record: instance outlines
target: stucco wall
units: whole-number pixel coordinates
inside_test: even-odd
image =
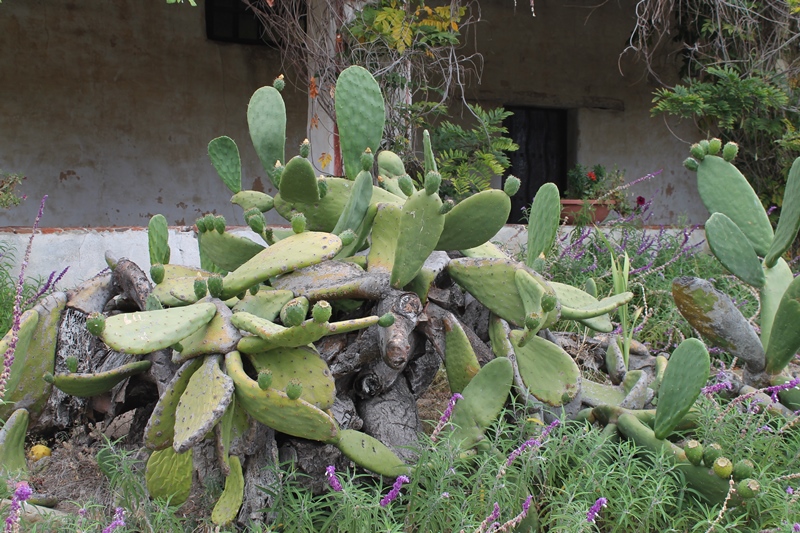
[[[535,0],[536,17],[531,16],[529,2],[520,0],[515,9],[512,0],[483,0],[481,4],[482,23],[477,26],[477,49],[483,54],[485,61],[481,83],[471,86],[468,96],[472,99],[497,105],[531,106],[571,109],[574,120],[571,138],[572,162],[587,165],[601,164],[609,168],[616,166],[625,170],[629,181],[658,170],[662,171],[659,177],[631,188],[631,194],[654,198],[655,217],[648,222],[652,224],[703,223],[708,215],[698,197],[693,175],[681,165],[688,154],[689,142],[695,142],[701,138],[691,122],[665,124],[663,118],[650,117],[652,94],[658,85],[646,76],[642,65],[634,62],[632,55],[620,56],[634,27],[635,1],[598,2],[594,0]],[[657,58],[666,82],[676,82],[678,58],[674,55]]]
[[[223,215],[232,223],[242,224],[240,209],[228,203],[230,194],[218,178],[205,153],[208,141],[223,134],[236,139],[243,157],[244,187],[271,190],[250,142],[246,121],[246,109],[250,94],[282,72],[279,53],[266,47],[217,43],[206,39],[204,9],[187,5],[168,5],[161,1],[132,2],[27,0],[2,2],[0,9],[0,169],[28,176],[21,189],[29,198],[20,207],[0,212],[0,225],[31,225],[42,195],[49,195],[42,226],[145,226],[151,214],[164,213],[172,225],[190,224],[202,213],[212,211]],[[289,88],[284,92],[289,116],[288,146],[297,146],[305,136],[306,96]]]

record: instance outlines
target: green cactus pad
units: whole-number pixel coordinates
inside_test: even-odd
[[[430,172],[438,172],[436,161],[432,148],[430,134],[428,130],[423,130],[423,141],[424,163],[424,174],[426,175]]]
[[[278,90],[273,87],[262,87],[253,94],[248,105],[247,118],[251,139],[263,167],[277,188],[278,183],[274,176],[276,161],[285,162],[286,122],[286,113],[284,101]]]
[[[508,338],[510,332],[510,328],[507,322],[494,314],[490,314],[489,325],[488,331],[490,340],[490,346],[496,357],[510,357],[513,353],[513,347]]]
[[[165,277],[163,282],[155,286],[150,294],[157,298],[162,305],[170,306],[174,307],[187,305],[197,302],[197,296],[194,289],[195,281],[199,279],[206,280],[211,273],[198,270],[193,273],[190,270],[189,275],[177,276],[184,271],[171,269],[172,265],[165,265]]]
[[[800,158],[796,158],[792,166],[788,176],[781,207],[781,214],[772,243],[764,259],[765,266],[770,268],[774,266],[779,258],[789,249],[795,240],[800,229]]]
[[[158,264],[165,264],[169,262],[170,252],[168,242],[168,227],[166,218],[160,214],[152,216],[148,225],[148,244],[150,261],[151,265]]]
[[[292,291],[286,290],[260,290],[257,294],[253,295],[249,294],[243,299],[236,303],[233,308],[233,312],[246,312],[266,320],[273,321],[279,316],[281,308],[294,297]]]
[[[632,440],[639,446],[646,448],[651,451],[658,453],[662,451],[669,457],[676,461],[686,461],[685,453],[683,449],[667,440],[657,438],[652,430],[634,415],[627,412],[622,412],[617,418],[617,425],[621,433]]]
[[[540,329],[549,327],[557,322],[560,316],[560,304],[557,299],[556,293],[549,283],[544,280],[538,275],[534,276],[524,269],[518,269],[515,273],[515,285],[522,301],[526,315],[526,319],[532,315],[540,315],[543,319],[539,326]],[[544,307],[549,307],[549,310],[545,311]]]
[[[255,208],[264,213],[272,209],[274,205],[274,201],[273,197],[263,192],[251,190],[241,191],[233,195],[230,200],[233,204],[239,205],[244,211]]]
[[[217,312],[210,322],[191,335],[180,341],[181,349],[179,354],[173,354],[173,363],[181,363],[185,360],[203,355],[214,354],[223,354],[234,349],[241,337],[239,331],[230,323],[231,312],[224,303],[218,300],[212,300],[217,308]]]
[[[761,333],[760,334],[761,342],[765,350],[767,349],[774,319],[784,293],[793,280],[794,276],[792,271],[784,259],[779,258],[773,268],[764,267],[765,279],[765,283],[760,292],[761,307],[760,322]]]
[[[484,258],[507,259],[510,257],[493,243],[488,242],[476,247],[459,251],[466,257],[473,258]]]
[[[402,207],[395,203],[379,203],[373,224],[370,250],[367,257],[367,271],[375,273],[379,272],[390,273],[393,267],[398,235],[398,230],[402,211]]]
[[[626,394],[622,387],[597,383],[584,378],[581,382],[581,399],[584,404],[594,407],[604,405],[618,406],[624,401]]]
[[[291,400],[281,391],[273,389],[261,390],[256,382],[248,377],[243,368],[240,354],[235,351],[225,355],[226,371],[234,381],[237,406],[241,406],[252,418],[280,432],[293,436],[331,443],[335,443],[338,438],[339,430],[336,423],[330,415],[301,399]]]
[[[370,235],[377,211],[377,204],[369,205],[366,213],[359,226],[355,231],[347,229],[340,234],[343,242],[343,247],[337,255],[335,259],[342,260],[350,259],[355,254],[366,247],[367,241]]]
[[[345,173],[348,179],[353,180],[361,169],[361,156],[367,147],[376,154],[382,137],[385,120],[385,104],[379,85],[367,70],[359,66],[349,66],[339,75],[335,90],[335,106],[342,157]]]
[[[198,235],[198,244],[206,258],[219,268],[225,271],[233,271],[264,250],[264,246],[248,238],[227,232],[221,233],[214,231],[208,231]]]
[[[151,366],[151,361],[146,360],[129,363],[104,372],[90,373],[73,373],[50,375],[45,374],[45,380],[66,394],[78,397],[93,397],[112,390],[117,384],[130,377],[147,371]]]
[[[243,501],[244,491],[244,481],[240,459],[236,456],[230,456],[230,471],[226,478],[224,490],[222,494],[212,510],[211,519],[213,523],[222,526],[232,523],[235,520]]]
[[[759,256],[764,256],[769,251],[773,238],[772,227],[757,195],[741,172],[732,164],[717,156],[707,156],[699,164],[697,175],[697,184],[701,199],[710,213],[723,212],[737,225],[746,236]]]
[[[361,171],[355,178],[352,190],[332,233],[339,235],[349,229],[355,232],[361,226],[366,215],[372,199],[373,192],[375,188],[372,182],[372,174],[368,171]]]
[[[175,414],[176,421],[173,447],[177,453],[183,453],[200,442],[222,417],[233,398],[234,390],[233,380],[220,370],[221,355],[210,355],[205,357],[201,368],[193,373],[185,390],[179,400]]]
[[[31,418],[35,421],[46,405],[52,389],[51,385],[42,383],[41,377],[45,372],[53,373],[58,331],[62,313],[66,305],[66,294],[59,292],[48,296],[38,303],[27,315],[23,314],[15,356],[7,382],[5,395],[3,399],[6,403],[0,406],[0,420],[5,420],[14,409],[24,408],[29,411]],[[0,354],[6,354],[10,335],[6,335],[0,342]]]
[[[656,438],[663,439],[669,434],[694,404],[708,378],[710,369],[710,360],[708,352],[702,342],[697,339],[689,338],[682,342],[671,356],[660,385],[654,428]]]
[[[482,443],[485,439],[485,432],[497,418],[504,407],[511,389],[514,371],[511,363],[507,358],[499,357],[486,364],[464,389],[462,393],[463,398],[455,404],[450,422],[453,427],[453,441],[459,444],[462,450],[469,450],[477,446],[483,447]]]
[[[236,403],[234,398],[229,405],[223,416],[215,427],[215,441],[217,454],[221,462],[221,468],[225,476],[230,475],[231,463],[230,451],[231,449],[231,443],[234,436],[234,428],[242,418],[236,415],[244,412],[242,411],[236,412]],[[245,425],[247,417],[245,413]]]
[[[764,369],[764,351],[760,340],[750,324],[727,295],[715,289],[708,281],[699,278],[683,277],[674,279],[672,285],[673,298],[680,313],[699,332],[718,346],[728,351],[733,355],[747,362],[748,368],[755,373]]]
[[[304,321],[301,325],[287,328],[267,322],[252,316],[248,316],[243,313],[237,313],[234,317],[234,324],[241,329],[257,335],[257,337],[243,337],[238,343],[237,348],[244,353],[257,353],[281,347],[298,347],[312,343],[331,333],[330,323],[317,323],[312,319]]]
[[[328,335],[333,335],[342,333],[346,333],[367,328],[376,324],[382,327],[390,327],[394,322],[394,315],[387,313],[380,317],[376,316],[370,316],[329,323],[328,326],[329,331]]]
[[[613,327],[607,314],[620,306],[628,303],[633,298],[633,293],[626,292],[605,298],[599,301],[586,292],[572,286],[555,282],[550,282],[561,305],[561,318],[575,320],[588,327],[601,332],[611,332]]]
[[[242,178],[240,154],[237,145],[230,137],[223,136],[213,139],[208,145],[208,153],[213,165],[223,182],[233,194],[241,192],[241,182]]]
[[[266,281],[272,277],[333,258],[340,251],[342,244],[338,236],[325,233],[307,231],[281,240],[256,255],[246,263],[229,274],[224,281],[224,300],[245,291],[254,285]]]
[[[200,303],[192,306],[159,310],[115,315],[106,319],[106,326],[102,335],[103,341],[110,347],[118,351],[131,354],[145,354],[172,346],[201,328],[211,320],[216,313],[217,309],[213,303]]]
[[[411,190],[409,190],[406,181],[406,185],[401,184],[402,178],[393,178],[378,174],[377,179],[378,186],[404,200],[409,196],[405,191],[407,191],[413,194],[413,184]]]
[[[526,315],[524,304],[517,290],[515,280],[515,272],[525,266],[506,257],[502,259],[494,258],[462,258],[451,260],[448,265],[447,270],[454,280],[496,315],[516,326],[522,326]],[[530,274],[534,275],[533,271],[529,270]]]
[[[463,328],[457,318],[450,313],[446,313],[443,321],[445,336],[445,365],[450,391],[461,393],[464,389],[480,370],[480,366],[471,344]]]
[[[193,469],[192,450],[182,454],[177,454],[171,447],[153,452],[147,462],[145,476],[148,491],[150,498],[168,500],[171,506],[179,506],[187,501],[191,491]]]
[[[555,241],[560,223],[560,215],[561,211],[560,196],[557,186],[552,183],[546,183],[540,187],[534,198],[531,208],[527,231],[528,238],[527,247],[526,264],[532,268],[534,261],[538,258],[546,256],[551,250]]]
[[[401,158],[394,152],[387,150],[383,150],[378,153],[377,159],[379,175],[391,178],[398,178],[406,174],[405,168]]]
[[[523,346],[519,346],[523,335],[523,331],[513,330],[510,335],[510,340],[515,350],[520,376],[531,394],[543,402],[553,406],[560,406],[570,402],[579,392],[581,383],[580,370],[572,358],[560,347],[538,336],[531,336]]]
[[[800,348],[800,328],[797,327],[800,322],[800,278],[794,278],[784,293],[782,297],[772,324],[772,331],[765,354],[766,371],[771,374],[777,374],[789,363]]]
[[[723,213],[714,213],[707,221],[705,227],[707,241],[712,252],[723,265],[737,277],[746,283],[758,288],[763,287],[765,280],[764,272],[759,259],[749,240],[734,222]]]
[[[410,467],[403,462],[391,449],[370,435],[354,430],[341,430],[336,444],[340,451],[347,457],[360,466],[377,474],[393,478],[410,473]]]
[[[401,289],[417,275],[428,257],[434,250],[444,227],[445,216],[440,213],[442,202],[437,194],[429,195],[422,190],[415,193],[406,200],[401,213],[394,262],[390,279],[391,286],[397,289]]]
[[[186,389],[191,377],[203,363],[203,358],[196,358],[184,363],[175,374],[158,400],[144,431],[144,443],[148,448],[157,450],[172,446],[175,429],[175,413],[180,399]]]
[[[7,477],[20,476],[25,480],[28,476],[28,469],[25,454],[25,440],[30,418],[27,409],[16,409],[6,421],[0,430],[0,474]]]
[[[465,199],[453,208],[445,217],[444,227],[435,248],[437,250],[457,250],[473,248],[487,242],[501,230],[508,220],[511,208],[510,198],[502,190],[492,189],[482,191]]]
[[[322,410],[326,410],[331,408],[335,399],[335,383],[329,368],[327,364],[313,347],[302,346],[293,348],[278,348],[265,352],[254,354],[249,354],[248,358],[257,372],[269,371],[272,376],[271,389],[284,390],[292,380],[298,380],[303,386],[300,398]]]
[[[312,165],[308,159],[297,156],[289,161],[284,168],[280,182],[280,192],[281,196],[285,201],[303,203],[313,203],[319,200],[319,190],[317,186],[317,178]]]

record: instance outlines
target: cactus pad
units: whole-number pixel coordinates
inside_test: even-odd
[[[175,413],[180,399],[186,389],[190,379],[203,362],[202,358],[196,358],[184,363],[175,374],[160,397],[149,419],[144,431],[144,442],[147,447],[156,450],[165,448],[172,445],[175,428]]]
[[[292,380],[298,380],[303,385],[300,398],[320,409],[325,410],[332,408],[335,397],[335,384],[329,367],[316,350],[311,347],[304,346],[293,348],[277,348],[269,351],[248,356],[257,373],[268,371],[272,377],[270,388],[283,391]]]
[[[146,466],[145,479],[150,498],[168,500],[171,506],[179,506],[186,502],[191,492],[193,467],[191,449],[182,454],[177,454],[171,447],[152,452]]]
[[[241,161],[239,151],[237,145],[230,137],[224,136],[213,139],[208,145],[208,153],[212,163],[223,182],[233,194],[241,192]]]
[[[428,256],[433,252],[444,228],[445,216],[440,213],[442,202],[437,194],[429,195],[422,190],[415,193],[406,200],[400,216],[399,231],[390,281],[392,287],[400,289],[412,280],[419,272]]]
[[[351,66],[342,71],[336,83],[335,96],[335,108],[345,173],[348,179],[353,180],[361,169],[361,156],[367,147],[376,154],[383,134],[385,118],[384,100],[379,86],[369,71],[359,66]]]
[[[445,365],[450,391],[461,393],[468,384],[480,370],[480,366],[474,351],[464,330],[457,318],[451,313],[447,313],[443,321],[445,336]]]
[[[266,248],[262,245],[257,243],[248,238],[226,232],[222,233],[215,231],[208,231],[198,235],[199,245],[205,257],[222,270],[227,271],[235,270]]]
[[[563,405],[574,399],[580,389],[580,369],[570,356],[558,346],[538,336],[531,336],[523,346],[519,346],[524,332],[515,329],[510,335],[511,342],[515,349],[520,376],[531,394],[543,402],[553,406]]]
[[[129,363],[106,371],[94,373],[72,373],[52,375],[46,375],[44,379],[66,394],[78,397],[90,397],[99,395],[109,391],[124,380],[130,377],[147,371],[151,365],[151,361],[145,360]]]
[[[247,118],[251,139],[263,167],[272,180],[274,185],[278,185],[275,175],[275,166],[277,161],[285,162],[286,122],[286,114],[285,105],[279,91],[273,87],[262,87],[253,94],[248,105]]]
[[[526,264],[531,268],[536,259],[547,255],[552,248],[556,238],[559,225],[561,208],[559,191],[556,185],[552,183],[546,183],[540,187],[534,199],[530,212],[530,216],[527,231],[528,238],[527,247]]]
[[[158,214],[151,217],[148,226],[148,242],[150,261],[151,265],[158,264],[165,264],[169,262],[170,256],[170,251],[168,243],[168,227],[166,219],[163,215]]]
[[[280,182],[280,193],[282,198],[287,202],[313,203],[319,200],[319,190],[317,186],[317,179],[312,165],[307,159],[298,156],[291,159],[284,168]]]
[[[708,378],[710,369],[710,361],[708,352],[702,342],[697,339],[690,338],[681,343],[671,356],[659,388],[659,398],[654,427],[655,438],[663,439],[669,434],[694,404]]]
[[[236,456],[230,456],[230,471],[226,478],[225,485],[223,492],[212,511],[211,518],[213,523],[221,526],[229,524],[234,521],[243,501],[244,491],[244,481],[240,459]]]
[[[20,474],[27,479],[28,471],[24,447],[29,421],[29,412],[25,409],[16,409],[0,429],[0,474],[9,477]]]
[[[354,430],[341,430],[336,445],[343,454],[360,466],[378,474],[390,477],[395,477],[409,474],[410,468],[393,452],[385,445],[370,435]]]
[[[511,207],[510,197],[501,190],[492,189],[482,191],[465,199],[453,208],[446,216],[443,230],[436,245],[435,250],[457,250],[473,248],[487,242],[499,232],[507,222]]]
[[[707,221],[705,227],[708,244],[715,257],[733,274],[746,283],[758,288],[763,287],[765,278],[761,263],[756,253],[747,237],[733,221],[722,213],[714,213]]]

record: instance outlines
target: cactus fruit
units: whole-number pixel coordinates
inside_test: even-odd
[[[689,158],[685,159],[683,163],[683,166],[688,170],[695,172],[699,169],[699,165],[698,161],[693,158],[689,157]]]
[[[734,142],[729,142],[724,145],[723,151],[723,159],[727,162],[731,162],[735,159],[738,154],[738,145]]]
[[[518,192],[521,185],[521,180],[513,175],[509,175],[506,179],[503,186],[503,190],[509,197],[514,196]]]
[[[285,390],[287,397],[291,400],[297,400],[302,393],[303,388],[302,384],[299,380],[293,379],[287,383]]]
[[[659,397],[654,426],[654,431],[656,438],[663,439],[672,431],[680,420],[684,417],[695,402],[707,380],[710,370],[710,360],[708,352],[702,342],[697,339],[690,338],[683,341],[673,353],[669,361],[659,388]]]
[[[284,75],[280,74],[274,81],[273,79],[273,86],[276,90],[280,92],[284,90],[286,81],[285,83]]]
[[[163,282],[165,275],[165,268],[163,264],[159,263],[154,263],[156,264],[151,265],[150,272],[150,276],[154,283],[159,284]]]
[[[223,277],[218,274],[213,274],[205,280],[208,292],[213,298],[221,298],[223,291]]]
[[[447,199],[443,202],[441,210],[440,208],[440,213],[444,215],[448,214],[455,206],[455,202],[451,199]]]
[[[331,318],[332,312],[332,307],[328,302],[323,300],[315,303],[312,309],[312,319],[317,323],[322,323],[327,322]]]
[[[306,216],[302,213],[295,213],[291,219],[291,225],[292,229],[295,234],[303,233],[306,228]]]
[[[691,146],[690,153],[693,158],[698,161],[702,161],[705,157],[707,155],[707,151],[698,143]]]
[[[226,228],[226,222],[225,218],[221,215],[214,217],[214,230],[221,234],[225,232]]]
[[[43,376],[44,380],[69,395],[80,397],[90,397],[99,395],[109,391],[122,381],[130,377],[147,371],[151,365],[151,361],[145,360],[119,366],[110,370],[94,373],[78,373],[58,374],[54,375],[47,373]]]
[[[78,370],[78,359],[73,354],[65,359],[65,365],[67,368],[68,372],[72,373],[76,373]]]
[[[309,302],[307,298],[302,296],[289,300],[280,312],[281,321],[285,327],[298,326],[303,323],[307,315],[309,307]]]
[[[714,470],[715,474],[724,479],[728,479],[731,475],[733,470],[733,465],[729,459],[723,456],[715,458],[712,468]]]
[[[374,155],[368,146],[362,154],[360,159],[361,167],[361,171],[371,171],[373,167],[374,163]]]
[[[693,439],[688,441],[684,446],[684,450],[687,458],[691,464],[697,466],[701,464],[703,460],[703,445],[698,441]]]
[[[441,174],[435,171],[429,171],[425,176],[424,183],[424,187],[426,194],[431,195],[438,193],[439,188],[441,184],[442,178]]]
[[[102,313],[98,312],[94,312],[87,317],[86,324],[87,329],[92,335],[99,336],[102,334],[105,328],[106,318]]]
[[[230,138],[226,136],[222,136],[212,140],[208,145],[208,153],[214,167],[225,185],[235,194],[241,192],[241,178],[242,178],[240,154],[236,143]]]
[[[398,185],[400,189],[406,197],[411,196],[415,192],[416,192],[411,178],[408,174],[404,174],[398,178]]]
[[[708,155],[718,155],[718,154],[722,148],[722,144],[720,138],[714,138],[708,141],[707,150]]]
[[[703,464],[708,468],[712,468],[713,465],[717,458],[721,456],[723,452],[721,446],[716,443],[712,443],[705,446],[703,450]]]
[[[187,453],[178,454],[171,447],[153,452],[147,462],[145,473],[145,478],[148,491],[151,498],[160,498],[169,501],[171,505],[180,506],[187,500],[191,491],[193,467],[191,448]]]
[[[203,233],[207,231],[206,222],[205,217],[199,217],[195,222],[195,224],[197,228],[198,233]]]
[[[733,465],[732,473],[734,480],[739,481],[750,478],[754,475],[755,469],[755,465],[751,460],[747,459],[741,459]]]
[[[193,288],[194,294],[197,300],[204,298],[208,293],[208,288],[207,281],[202,278],[196,278],[193,283]]]
[[[244,213],[244,217],[246,222],[252,231],[260,235],[263,233],[266,227],[266,221],[263,215],[263,213],[256,208],[252,208]]]
[[[343,248],[348,247],[353,243],[354,243],[357,238],[356,234],[352,229],[348,229],[343,232],[339,235],[342,241]]]
[[[257,381],[258,385],[261,390],[266,390],[271,387],[273,378],[272,373],[269,369],[265,369],[258,373]]]
[[[379,327],[389,327],[393,325],[396,319],[394,314],[390,313],[386,313],[380,317],[377,323]]]
[[[308,158],[310,154],[310,143],[309,139],[306,138],[301,144],[299,148],[299,153],[300,157],[304,158]]]
[[[750,499],[756,497],[760,491],[760,486],[759,482],[753,479],[742,479],[737,485],[736,489],[738,494],[744,499]]]

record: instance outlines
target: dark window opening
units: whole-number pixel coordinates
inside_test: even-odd
[[[234,43],[276,46],[276,43],[269,39],[263,23],[243,0],[206,0],[205,7],[207,39]],[[300,4],[292,2],[290,6],[285,2],[276,2],[271,8],[265,1],[258,5],[259,9],[269,14],[274,13],[277,24],[289,8],[294,12],[301,10],[297,14],[305,21],[305,3]]]
[[[522,208],[529,208],[538,189],[545,183],[554,182],[561,191],[565,190],[568,161],[568,111],[564,109],[552,109],[516,106],[503,106],[514,114],[505,120],[504,124],[514,142],[520,146],[519,151],[509,153],[511,165],[505,176],[514,175],[522,181],[519,192],[511,198],[512,208],[508,223],[524,223]]]

